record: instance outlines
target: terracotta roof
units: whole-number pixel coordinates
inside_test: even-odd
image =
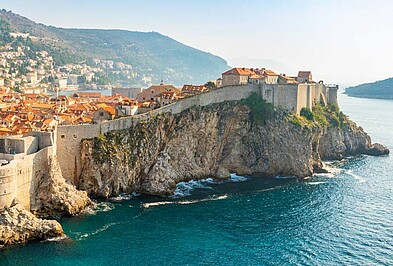
[[[280,75],[271,70],[267,69],[265,69],[264,71],[263,69],[263,74],[271,76],[278,76]]]
[[[187,85],[183,85],[182,91],[191,91],[202,92],[207,91],[207,88],[203,85],[195,85],[189,84],[191,85],[185,84]]]
[[[256,74],[255,70],[254,69],[246,68],[232,68],[232,69],[225,72],[221,75],[249,75]]]
[[[257,74],[253,74],[249,76],[251,79],[261,79],[266,77],[263,75]]]
[[[101,93],[93,92],[77,92],[73,94],[74,97],[89,98],[101,98],[102,94]]]

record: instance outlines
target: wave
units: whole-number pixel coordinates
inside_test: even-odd
[[[136,192],[133,192],[129,194],[123,193],[119,194],[118,196],[112,197],[109,199],[112,201],[121,201],[130,200],[131,198],[140,196],[140,194]]]
[[[353,170],[349,170],[345,171],[345,174],[352,176],[355,180],[359,181],[359,183],[363,183],[367,181],[366,178],[363,177],[355,174],[351,171]]]
[[[66,235],[57,237],[49,238],[43,241],[44,242],[57,242],[67,239],[68,239],[70,238]]]
[[[159,206],[163,205],[176,204],[184,205],[193,204],[201,202],[212,201],[227,199],[228,197],[228,196],[226,193],[225,195],[209,197],[204,199],[189,200],[175,201],[168,201],[154,202],[141,204],[143,208],[147,208]]]
[[[96,203],[92,206],[87,208],[83,211],[83,213],[91,215],[94,215],[98,213],[99,212],[105,212],[113,210],[115,208],[115,204],[114,204],[110,202],[98,202],[100,203]]]
[[[244,176],[240,176],[235,174],[231,174],[230,178],[230,182],[244,182],[248,180],[249,180],[249,178]]]
[[[105,231],[109,229],[111,227],[119,224],[121,223],[117,223],[113,222],[111,223],[105,224],[105,225],[90,233],[85,233],[80,235],[76,237],[76,240],[79,241],[91,236],[92,236]]]
[[[265,192],[276,190],[286,187],[284,186],[277,186],[275,187],[269,188],[257,190],[256,193]]]
[[[172,198],[178,198],[188,196],[190,196],[192,191],[195,189],[212,189],[212,187],[205,185],[213,182],[213,178],[207,178],[209,179],[205,179],[197,181],[193,180],[186,182],[180,182],[176,185],[176,189],[174,193],[171,197]]]
[[[305,182],[305,184],[312,185],[318,185],[328,183],[326,182],[318,181],[315,181],[311,182]]]
[[[170,198],[179,198],[183,197],[190,196],[192,191],[196,189],[214,189],[208,185],[215,184],[221,184],[229,182],[243,182],[249,180],[249,178],[248,177],[240,176],[235,174],[231,174],[229,179],[222,179],[224,180],[218,179],[208,178],[200,180],[193,180],[186,182],[180,182],[176,185],[176,189],[174,193]]]
[[[283,176],[279,175],[274,177],[276,179],[293,179],[297,177],[293,176]]]

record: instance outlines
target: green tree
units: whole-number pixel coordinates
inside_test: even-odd
[[[209,90],[213,90],[217,89],[217,87],[215,83],[211,81],[209,81],[203,85]]]
[[[308,108],[307,107],[303,107],[300,112],[300,115],[304,117],[308,120],[310,121],[314,121],[314,115],[312,111]]]

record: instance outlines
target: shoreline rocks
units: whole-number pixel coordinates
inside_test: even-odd
[[[23,208],[20,204],[17,203],[0,211],[0,248],[16,244],[23,243],[30,241],[37,241],[57,237],[65,237],[61,224],[54,220],[46,220],[37,218],[30,212]]]
[[[166,196],[174,192],[177,182],[209,178],[226,178],[231,173],[242,175],[257,175],[270,176],[283,175],[305,177],[323,169],[322,159],[340,159],[346,156],[359,154],[382,155],[390,151],[381,145],[371,143],[370,136],[348,119],[343,126],[330,127],[303,125],[290,122],[287,114],[281,111],[276,111],[273,117],[262,122],[256,120],[250,108],[238,102],[224,102],[203,107],[194,107],[176,115],[167,113],[156,116],[134,127],[119,131],[113,131],[94,139],[84,139],[81,144],[82,171],[78,188],[86,191],[92,195],[105,198],[134,191],[139,193]]]
[[[57,217],[63,215],[67,215],[74,216],[80,213],[89,206],[91,206],[93,203],[85,191],[78,190],[72,185],[66,182],[62,175],[60,167],[56,157],[51,157],[49,164],[49,171],[40,178],[37,182],[35,203],[32,211],[41,217]]]

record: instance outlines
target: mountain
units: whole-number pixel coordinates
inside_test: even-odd
[[[368,98],[391,99],[393,99],[393,78],[389,78],[384,80],[371,83],[367,83],[355,86],[349,87],[345,90],[345,94],[356,97]]]
[[[171,38],[156,32],[141,32],[122,30],[76,29],[69,29],[43,25],[32,21],[27,18],[3,9],[0,13],[0,24],[8,24],[10,32],[29,33],[33,42],[55,53],[54,59],[61,63],[75,63],[82,60],[91,60],[95,59],[110,60],[130,65],[139,78],[151,77],[153,84],[162,81],[179,85],[185,83],[203,83],[209,80],[218,78],[228,67],[227,61],[210,53],[204,52],[181,43]]]

